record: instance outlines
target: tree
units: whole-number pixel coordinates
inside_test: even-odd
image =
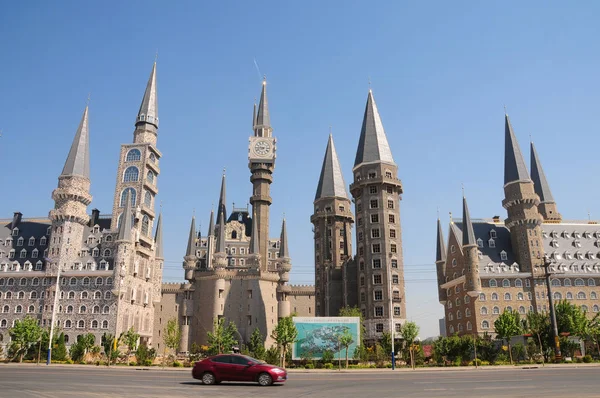
[[[230,322],[225,326],[225,318],[214,319],[213,332],[209,332],[208,335],[209,353],[212,355],[220,354],[224,352],[230,352],[234,346],[238,344],[237,336],[238,332],[234,323]]]
[[[10,329],[9,333],[11,340],[11,351],[13,356],[15,357],[19,356],[19,362],[22,362],[24,354],[29,350],[31,346],[38,342],[41,338],[42,334],[42,330],[36,319],[27,316],[24,319],[15,321],[15,326]]]
[[[520,334],[522,330],[520,318],[518,312],[511,311],[506,309],[498,318],[494,323],[495,331],[499,338],[507,341],[509,354],[510,358],[510,363],[513,364],[512,352],[511,347],[511,337]]]
[[[541,337],[543,336],[547,337],[550,326],[550,321],[548,315],[545,313],[529,311],[531,312],[528,312],[524,321],[523,322],[523,328],[526,332],[536,336],[537,341],[539,345],[540,354],[542,355],[542,360],[544,357],[544,347],[543,340],[548,340]]]
[[[289,317],[285,317],[280,319],[277,325],[273,331],[272,330],[271,337],[274,339],[281,351],[281,365],[284,369],[286,364],[285,361],[286,356],[289,346],[295,342],[298,334],[298,332],[294,323],[291,316]]]
[[[392,345],[392,336],[390,332],[386,331],[384,331],[379,341],[379,343],[386,354],[386,356],[387,356],[391,355]]]
[[[405,344],[409,344],[410,346],[409,350],[411,363],[411,367],[415,368],[414,367],[414,357],[413,348],[414,342],[417,337],[419,332],[419,328],[415,322],[405,322],[402,326],[400,331],[401,337],[405,340]]]
[[[598,355],[600,355],[600,313],[599,313],[594,316],[590,322],[589,332],[589,336],[591,340],[596,346],[597,352],[598,350]]]
[[[60,333],[55,343],[51,354],[52,356],[52,360],[63,361],[67,360],[67,352],[64,333]]]
[[[584,311],[579,306],[572,304],[566,300],[562,300],[555,305],[555,310],[558,333],[569,333],[578,337],[585,338],[588,333],[590,323]]]
[[[70,355],[71,359],[76,362],[82,361],[84,358],[86,353],[94,347],[95,340],[95,336],[90,333],[84,335],[78,336],[77,342],[71,346]]]
[[[129,359],[132,351],[134,351],[137,347],[138,342],[140,335],[134,331],[132,326],[127,332],[123,332],[120,337],[119,340],[125,344],[128,348],[127,359],[127,363],[129,366]]]
[[[255,328],[252,334],[248,343],[248,349],[256,359],[264,360],[265,355],[264,338],[262,334],[259,329],[260,328]]]
[[[353,337],[349,329],[345,328],[344,332],[339,336],[340,345],[345,348],[346,370],[348,367],[348,354],[349,346],[354,342]]]
[[[175,317],[168,321],[165,333],[163,335],[164,348],[163,361],[163,365],[166,354],[166,349],[168,348],[172,350],[176,353],[180,343],[182,335],[181,330],[178,324],[177,318]]]
[[[339,316],[342,317],[359,317],[360,319],[361,331],[361,337],[367,336],[366,335],[366,329],[364,325],[364,320],[362,314],[362,312],[360,308],[356,306],[352,307],[348,306],[345,306],[339,310]]]

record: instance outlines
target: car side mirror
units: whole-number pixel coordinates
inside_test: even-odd
[[[252,362],[250,360],[247,364],[248,367],[252,366],[255,364]]]

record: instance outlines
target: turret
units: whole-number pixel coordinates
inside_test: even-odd
[[[196,268],[197,257],[196,254],[196,237],[195,216],[193,216],[191,223],[187,246],[186,253],[184,257],[184,263],[183,267],[185,272],[185,279],[191,282],[194,278],[194,271]]]
[[[438,216],[437,223],[437,231],[436,254],[436,267],[438,286],[438,294],[440,303],[444,305],[447,300],[447,294],[446,290],[441,287],[445,282],[446,264],[446,250],[444,238],[440,219]]]
[[[156,62],[154,62],[152,69],[136,119],[134,135],[134,143],[151,143],[152,145],[156,145],[157,134],[159,125],[157,92],[156,69]]]
[[[289,273],[292,267],[291,260],[289,255],[287,238],[286,221],[284,217],[282,224],[280,239],[279,264],[278,263],[279,279],[279,283],[277,288],[278,298],[278,317],[281,318],[290,316],[290,303],[287,296],[290,292],[290,288],[287,284],[289,281]]]
[[[481,291],[481,282],[479,274],[479,265],[478,246],[476,240],[475,235],[468,208],[466,199],[463,195],[463,228],[462,235],[463,237],[462,244],[465,261],[466,273],[466,286],[467,294],[472,297],[477,297]]]
[[[538,195],[540,199],[540,204],[538,205],[538,209],[545,221],[554,222],[560,222],[562,218],[561,214],[558,212],[557,205],[554,199],[547,180],[538,155],[533,142],[531,142],[531,175],[534,185],[535,191]]]

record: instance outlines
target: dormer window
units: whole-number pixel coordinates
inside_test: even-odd
[[[45,236],[41,238],[40,241],[40,245],[45,246],[47,242],[47,238]]]
[[[579,232],[575,231],[573,234],[573,236],[575,239],[579,239],[581,238],[581,234]]]
[[[587,253],[588,259],[594,259],[595,257],[594,253],[590,252]]]
[[[495,230],[493,229],[491,230],[490,231],[490,238],[491,238],[495,239],[497,236],[497,234]]]
[[[573,245],[576,247],[580,247],[582,246],[580,240],[576,240],[578,239],[574,240]]]
[[[23,237],[19,237],[17,241],[17,246],[23,246],[24,241]]]
[[[14,228],[12,231],[12,236],[18,236],[19,234],[19,230],[18,228]]]
[[[100,229],[98,225],[96,225],[95,227],[94,225],[93,232],[93,233],[97,234],[97,232],[98,234]]]
[[[98,257],[99,255],[99,250],[98,248],[94,248],[92,252],[92,256],[94,257]]]
[[[550,234],[551,237],[556,238],[558,237],[558,233],[556,231],[552,231]]]
[[[26,249],[22,249],[20,253],[20,258],[26,258],[27,254],[27,250]]]
[[[489,238],[488,244],[490,248],[494,248],[496,247],[495,242],[495,241],[492,237],[490,240]]]
[[[29,242],[28,240],[28,245],[30,246],[34,246],[35,244],[35,239],[34,237],[30,237]]]
[[[505,251],[501,251],[500,254],[501,260],[506,261],[507,259],[507,253]]]
[[[564,231],[562,232],[563,238],[569,238],[570,236],[570,234],[566,231]]]
[[[450,249],[451,253],[455,253],[456,251],[456,249],[454,245],[451,245]]]
[[[566,253],[565,251],[565,258],[569,260],[573,259],[572,258],[572,256],[571,252],[567,251]]]
[[[583,235],[586,239],[590,239],[592,237],[590,232],[586,231],[583,234]]]
[[[47,228],[46,235],[50,235],[51,233],[52,227],[50,226]]]
[[[547,231],[542,231],[542,234],[543,238],[547,238],[548,236],[549,235],[545,232]]]
[[[582,260],[584,257],[583,253],[582,253],[578,251],[577,253],[576,251],[576,255],[577,259]]]
[[[558,260],[562,258],[561,257],[560,253],[556,252],[555,252],[552,254],[553,258]]]
[[[37,248],[35,248],[32,252],[32,258],[38,258],[38,255],[39,253]]]
[[[483,241],[480,237],[479,239],[478,237],[477,242],[478,247],[483,248]]]

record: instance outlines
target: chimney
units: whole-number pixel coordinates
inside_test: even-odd
[[[493,215],[493,222],[496,223],[500,223],[500,216],[495,215],[494,217]]]
[[[99,218],[100,212],[98,209],[93,209],[92,212],[89,223],[89,226],[92,227],[96,224]]]
[[[17,227],[21,221],[22,217],[22,213],[20,212],[14,212],[13,219],[11,223],[11,230]]]

